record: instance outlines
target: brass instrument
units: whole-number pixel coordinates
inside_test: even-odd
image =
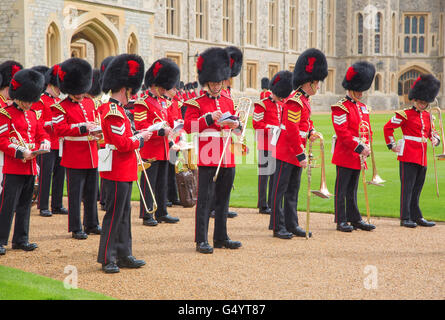
[[[187,144],[179,149],[179,154],[183,156],[178,158],[175,163],[175,172],[178,173],[190,170],[193,171],[197,169],[197,164],[192,160],[193,152],[194,149],[192,143],[187,143]]]
[[[145,197],[142,189],[138,180],[136,181],[140,194],[143,203],[146,211],[150,214],[152,214],[156,212],[158,207],[157,204],[154,192],[153,192],[146,170],[145,172],[145,167],[146,163],[142,160],[142,158],[138,149],[136,149],[135,152],[138,164],[138,170],[142,171],[144,175],[152,197],[153,201],[153,209],[149,210],[148,206],[147,206]]]
[[[247,147],[244,143],[244,137],[248,119],[252,103],[251,99],[247,98],[240,98],[240,102],[235,114],[239,119],[240,123],[244,119],[243,130],[241,134],[241,138],[238,142],[238,147],[234,145],[231,151],[236,154],[237,153],[245,154],[247,151]],[[216,182],[221,166],[227,150],[228,144],[231,140],[231,136],[233,129],[230,129],[227,138],[226,142],[225,142],[223,151],[221,155],[217,169],[213,181]],[[241,120],[241,115],[243,118]],[[238,151],[234,150],[238,149]]]
[[[433,155],[434,167],[435,178],[436,188],[436,194],[438,198],[440,197],[439,188],[439,184],[437,168],[437,162],[436,158],[439,160],[445,160],[445,155],[444,132],[442,116],[441,110],[437,99],[435,99],[435,106],[431,108],[430,116],[431,128],[432,136],[436,130],[435,129],[434,119],[433,115],[433,111],[437,111],[438,113],[442,140],[441,140],[443,147],[442,154],[438,155],[436,155],[436,147],[433,142],[432,144]]]
[[[321,164],[321,178],[320,189],[318,190],[311,190],[311,193],[323,199],[328,199],[332,197],[333,196],[328,190],[326,180],[325,158],[324,145],[324,139],[321,133],[315,133],[315,134],[320,140],[320,154],[321,160],[320,158]],[[311,150],[312,148],[312,143],[313,142],[309,141],[310,147]],[[311,151],[308,153],[311,154]]]
[[[239,100],[236,104],[237,108],[236,109],[237,115],[242,126],[242,132],[237,141],[232,144],[232,152],[237,156],[245,156],[248,154],[249,150],[245,142],[245,134],[252,104],[252,100],[244,97],[239,99]]]
[[[29,149],[25,141],[21,135],[16,129],[14,124],[11,124],[12,128],[16,134],[18,139],[19,140],[13,141],[13,142],[17,144],[19,146],[24,148],[28,150]],[[22,162],[24,163],[28,162],[24,159],[22,159]]]
[[[360,155],[361,163],[361,169],[362,179],[365,197],[366,207],[367,213],[367,217],[368,225],[370,222],[370,210],[368,194],[367,187],[368,184],[366,180],[366,159],[364,156]],[[371,139],[371,131],[369,126],[367,122],[363,121],[361,121],[359,125],[359,139],[363,142],[361,143],[366,144],[365,134],[366,135],[367,134],[369,138],[370,141]]]
[[[310,215],[310,201],[312,192],[311,191],[312,170],[312,165],[313,160],[312,153],[312,141],[309,140],[308,143],[309,143],[308,154],[308,165],[307,170],[308,182],[307,191],[308,189],[307,198],[306,221],[306,239],[308,240],[309,239],[309,235]]]
[[[371,155],[373,172],[373,176],[371,181],[367,182],[370,185],[380,186],[382,187],[385,185],[383,185],[386,181],[381,178],[378,174],[376,164],[374,151],[373,146],[373,140],[371,136],[370,137],[370,143]]]

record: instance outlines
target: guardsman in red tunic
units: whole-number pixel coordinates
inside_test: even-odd
[[[59,96],[60,92],[57,81],[59,65],[55,65],[45,73],[45,78],[47,87],[45,91],[41,96],[39,101],[33,104],[32,109],[36,111],[37,116],[45,130],[49,134],[51,142],[51,152],[36,157],[40,168],[39,177],[39,187],[37,207],[40,211],[40,216],[49,217],[53,214],[68,214],[68,210],[63,207],[63,191],[65,176],[65,168],[60,165],[61,158],[59,155],[59,140],[53,129],[52,120],[52,114],[51,105],[60,102]],[[51,195],[51,212],[49,209],[49,202],[50,190],[52,190]]]
[[[357,191],[361,170],[361,158],[370,156],[370,151],[369,143],[372,138],[372,132],[369,117],[369,108],[364,104],[360,102],[364,91],[368,90],[372,84],[375,74],[375,67],[371,64],[367,62],[357,62],[348,69],[342,84],[347,91],[347,96],[331,107],[332,113],[332,120],[336,136],[334,137],[335,143],[332,163],[337,166],[337,174],[335,190],[335,221],[337,224],[337,230],[343,232],[351,232],[355,229],[359,229],[369,231],[376,229],[374,225],[365,223],[362,219],[357,203]],[[361,122],[369,127],[369,131],[363,128],[359,130]],[[359,138],[362,137],[365,141]]]
[[[12,102],[9,97],[9,84],[16,72],[17,72],[24,68],[21,64],[15,61],[10,60],[3,62],[0,66],[0,108],[4,108],[12,104]],[[2,175],[2,170],[4,162],[4,154],[0,150],[0,193],[2,189],[1,183],[3,174]]]
[[[222,48],[209,48],[200,55],[197,61],[198,77],[201,86],[207,85],[208,89],[205,95],[185,102],[187,109],[184,121],[184,128],[187,133],[199,133],[198,148],[199,152],[198,159],[198,196],[196,208],[195,233],[196,250],[201,253],[209,254],[213,252],[213,248],[208,242],[208,231],[210,206],[211,186],[215,184],[215,190],[214,194],[216,198],[215,217],[213,240],[214,248],[223,248],[236,249],[241,247],[241,242],[230,240],[227,233],[227,215],[231,191],[235,174],[235,158],[230,147],[230,134],[233,129],[235,133],[241,133],[241,126],[239,121],[233,117],[235,113],[233,101],[220,93],[223,88],[223,82],[230,77],[230,55]],[[220,159],[222,159],[219,173],[215,182],[213,180],[216,174]],[[224,113],[232,114],[231,118],[220,121]],[[223,150],[227,144],[227,148],[223,157]]]
[[[10,83],[9,95],[14,104],[5,108],[0,108],[0,150],[4,152],[3,189],[0,198],[0,255],[6,254],[6,250],[3,246],[7,245],[15,211],[15,223],[12,241],[12,248],[30,251],[37,249],[36,243],[29,243],[29,229],[31,205],[35,176],[37,172],[37,166],[35,158],[37,150],[49,152],[50,148],[49,137],[37,119],[36,112],[30,109],[33,102],[38,100],[45,86],[44,76],[35,70],[26,69],[16,72]]]
[[[243,55],[242,51],[238,48],[234,46],[229,47],[225,48],[230,57],[230,65],[231,71],[230,78],[224,82],[224,87],[221,91],[221,95],[223,95],[232,100],[232,91],[231,87],[233,82],[233,79],[239,75],[242,69],[243,61]],[[216,197],[211,196],[210,216],[213,217],[215,216]],[[231,211],[226,212],[228,218],[234,218],[238,216],[237,212]],[[212,187],[212,193],[215,189],[214,183]]]
[[[168,140],[174,124],[174,122],[169,113],[167,107],[167,102],[163,97],[164,93],[173,88],[179,80],[180,76],[180,71],[178,66],[172,60],[163,58],[154,62],[145,75],[145,84],[148,89],[147,95],[134,103],[135,126],[137,130],[141,130],[146,129],[158,123],[165,123],[155,131],[152,137],[144,146],[141,150],[141,155],[144,160],[148,161],[152,161],[150,168],[146,169],[147,174],[154,193],[157,206],[154,219],[150,213],[146,212],[141,198],[140,218],[143,218],[143,224],[147,226],[156,226],[158,222],[173,223],[179,222],[178,218],[170,216],[167,211],[167,188],[169,154],[170,148],[173,143]],[[149,209],[153,207],[153,201],[149,187],[144,177],[141,175],[141,184]]]
[[[110,154],[105,158],[112,163],[108,168],[101,169],[100,175],[103,180],[103,186],[107,195],[106,212],[103,221],[97,261],[102,264],[102,270],[106,273],[117,273],[122,268],[139,268],[145,265],[145,261],[136,259],[132,253],[131,220],[131,198],[133,182],[138,180],[138,167],[136,153],[153,134],[146,131],[135,134],[132,130],[131,120],[127,117],[124,107],[129,101],[131,96],[139,91],[144,75],[144,63],[141,57],[136,55],[124,54],[114,58],[108,66],[104,75],[102,86],[105,92],[111,91],[111,97],[108,103],[104,103],[102,107],[101,122],[106,148],[100,151]]]
[[[261,79],[261,85],[262,91],[260,94],[260,100],[262,100],[270,96],[271,95],[271,91],[269,89],[270,84],[270,80],[266,77],[265,77]]]
[[[69,224],[68,229],[74,239],[87,239],[89,233],[100,234],[100,229],[97,212],[98,150],[96,137],[98,137],[96,120],[97,114],[94,101],[84,96],[90,90],[92,83],[92,68],[87,61],[75,57],[67,60],[60,65],[58,76],[58,82],[60,90],[69,96],[59,103],[52,105],[53,117],[53,127],[56,133],[62,140],[60,151],[62,155],[61,165],[66,168],[68,200],[68,220]],[[84,205],[84,217],[83,222],[84,230],[82,230],[81,215],[81,204],[83,199]]]
[[[282,113],[282,103],[292,93],[292,73],[289,71],[281,71],[274,76],[271,83],[271,95],[254,104],[253,127],[256,132],[258,155],[258,166],[259,170],[258,179],[258,203],[259,213],[264,214],[270,214],[272,211],[272,192],[273,183],[272,178],[275,171],[275,160],[276,153],[275,149],[276,141],[272,141],[275,133],[275,139],[281,125]]]
[[[276,148],[276,168],[273,180],[273,201],[270,227],[273,229],[273,236],[282,239],[290,239],[294,236],[305,237],[306,233],[298,224],[297,205],[302,169],[307,167],[308,162],[305,153],[305,147],[308,139],[314,141],[318,138],[310,118],[312,112],[308,97],[317,94],[319,82],[325,79],[328,73],[326,57],[322,52],[316,49],[308,49],[299,56],[293,74],[293,88],[297,91],[293,92],[283,106],[283,114],[280,134]],[[284,207],[282,205],[284,198]]]
[[[409,93],[409,99],[414,101],[414,107],[399,111],[397,111],[395,115],[384,127],[384,136],[389,149],[398,154],[400,178],[401,184],[400,211],[401,226],[410,228],[414,228],[418,225],[426,227],[433,227],[435,224],[424,219],[419,205],[419,200],[424,183],[427,169],[427,150],[428,140],[429,138],[434,146],[438,146],[441,142],[437,132],[432,130],[431,115],[427,110],[429,106],[436,98],[439,92],[441,84],[432,74],[426,74],[420,76],[412,87]],[[394,129],[401,128],[404,137],[397,143],[394,137]]]

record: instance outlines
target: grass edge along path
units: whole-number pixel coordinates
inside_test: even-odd
[[[0,300],[113,300],[115,299],[97,293],[91,292],[81,289],[65,289],[63,282],[49,278],[8,267],[0,266]]]

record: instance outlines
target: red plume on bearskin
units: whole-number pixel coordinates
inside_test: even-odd
[[[424,101],[429,103],[433,102],[436,98],[440,90],[441,84],[439,80],[435,78],[432,74],[422,74],[417,80],[410,91],[408,96],[410,100],[419,100]]]
[[[271,83],[269,90],[270,89],[274,95],[280,98],[287,98],[291,93],[293,89],[292,80],[293,74],[289,71],[280,71],[272,78]]]
[[[16,73],[10,83],[9,90],[9,95],[12,100],[17,100],[25,102],[35,102],[39,100],[45,86],[45,78],[40,72],[30,69],[22,69]]]
[[[376,70],[373,64],[365,61],[362,61],[355,63],[348,69],[342,84],[345,89],[360,92],[367,91],[371,86],[375,76]]]
[[[145,78],[145,86],[148,88],[153,85],[169,90],[175,87],[179,81],[180,77],[180,71],[179,67],[175,62],[171,60],[166,58],[162,58],[154,62],[146,73]]]
[[[294,70],[293,75],[293,85],[295,89],[308,82],[319,81],[323,81],[327,77],[328,73],[328,67],[326,58],[324,54],[320,50],[312,48],[305,51],[301,54],[297,60]]]
[[[230,61],[231,75],[232,78],[238,76],[240,73],[242,68],[243,60],[243,55],[242,51],[238,48],[233,46],[230,46],[225,49],[228,53],[230,57]]]
[[[201,67],[198,71],[198,80],[202,86],[209,82],[220,82],[226,80],[230,78],[232,73],[232,69],[230,67],[230,56],[227,50],[217,47],[213,47],[206,50],[200,55],[202,63]]]
[[[12,79],[17,72],[23,69],[23,66],[19,63],[15,61],[11,60],[9,60],[0,64],[0,72],[2,80],[0,86],[0,88],[8,87]]]
[[[58,86],[62,92],[66,94],[77,95],[87,93],[91,89],[92,83],[93,70],[90,64],[85,60],[77,58],[71,58],[60,64],[58,82]]]
[[[123,88],[127,88],[132,90],[131,94],[134,95],[140,90],[144,76],[144,61],[140,56],[133,54],[121,54],[121,55],[114,57],[108,64],[102,79],[102,91],[107,92],[111,91],[116,92]]]

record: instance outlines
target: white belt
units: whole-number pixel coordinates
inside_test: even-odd
[[[108,144],[104,147],[110,150],[117,150],[116,146],[114,145],[112,145]]]
[[[67,141],[94,141],[95,139],[94,137],[90,136],[84,136],[80,137],[64,137],[63,139]]]
[[[204,132],[199,134],[199,137],[202,138],[206,138],[211,137],[216,138],[220,138],[229,136],[228,131],[227,133],[223,132],[219,132],[214,131],[210,132]]]
[[[302,138],[307,138],[308,136],[308,132],[302,131],[299,132],[299,133]],[[281,124],[280,127],[282,130],[286,130],[286,126],[283,124]]]
[[[427,143],[427,138],[423,137],[406,136],[403,136],[404,140],[408,140],[417,142],[422,143]]]

